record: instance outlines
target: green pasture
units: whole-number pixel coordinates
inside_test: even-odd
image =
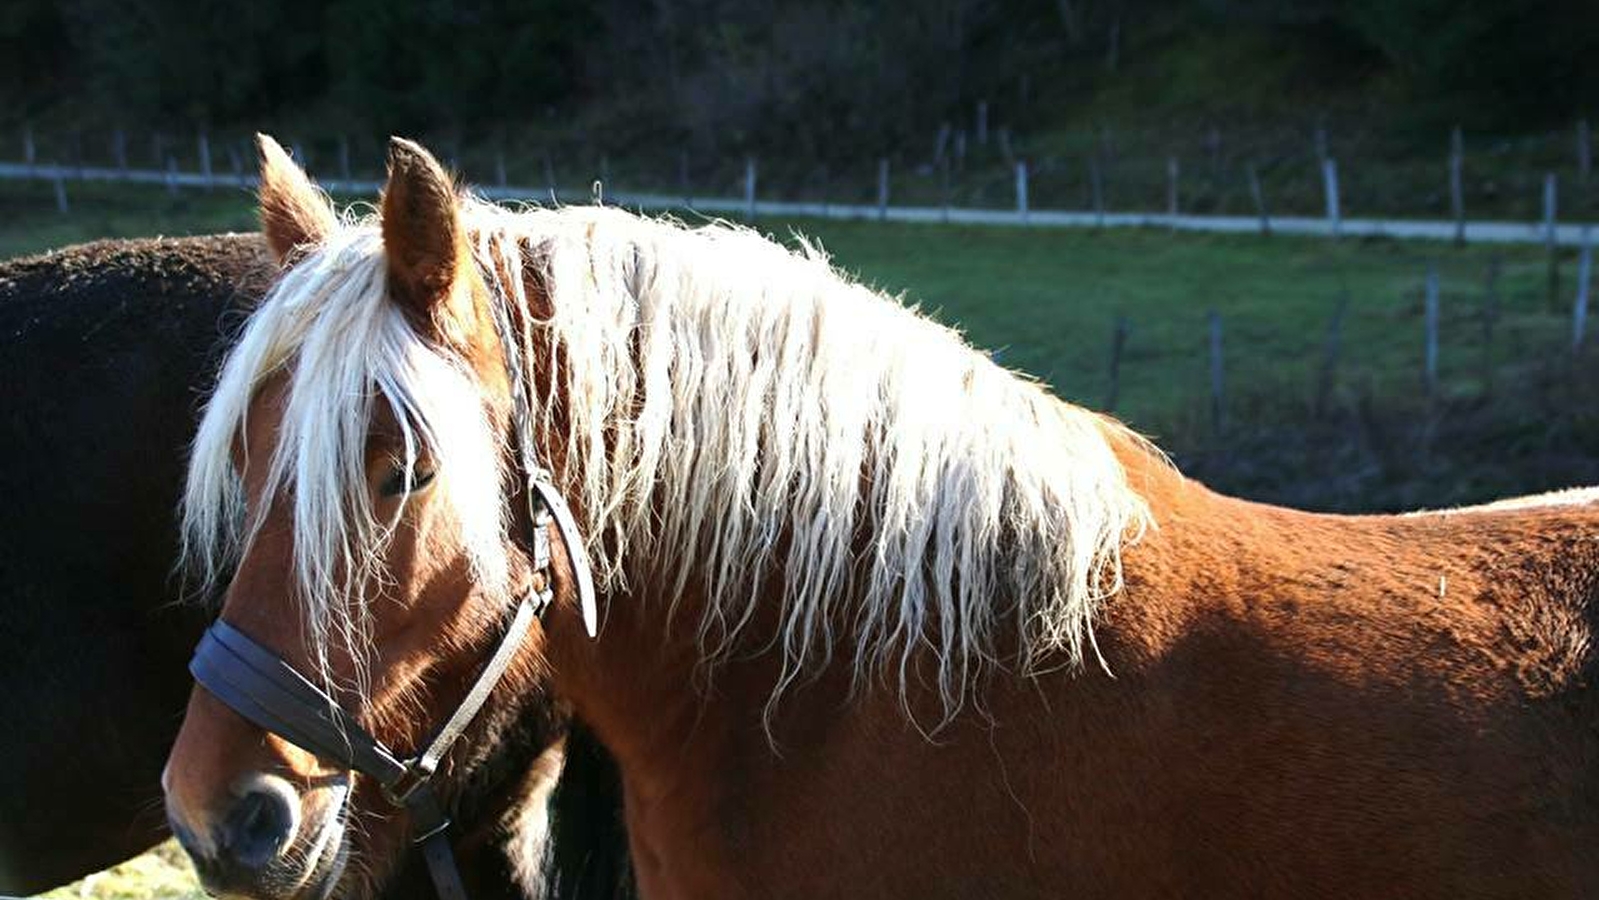
[[[1223,328],[1223,372],[1227,401],[1241,419],[1269,406],[1286,412],[1309,405],[1326,363],[1329,325],[1342,296],[1348,298],[1334,380],[1335,390],[1385,397],[1418,395],[1423,387],[1425,273],[1430,265],[1440,272],[1440,393],[1453,397],[1478,391],[1488,379],[1565,353],[1576,265],[1564,258],[1558,292],[1549,298],[1547,254],[1539,247],[1451,246],[1446,243],[1207,235],[1153,229],[1093,231],[762,219],[758,227],[786,240],[798,232],[820,240],[842,268],[960,327],[1004,364],[1048,381],[1066,398],[1101,409],[1108,401],[1112,336],[1118,315],[1129,323],[1115,413],[1160,436],[1199,422],[1207,415],[1210,380],[1208,310],[1219,312]],[[93,238],[253,229],[252,197],[237,188],[169,194],[163,187],[68,185],[71,212],[58,214],[49,184],[0,185],[0,255],[18,256]],[[1487,272],[1498,261],[1498,313],[1490,356],[1483,329]]]

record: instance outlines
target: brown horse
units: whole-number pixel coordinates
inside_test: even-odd
[[[185,514],[193,560],[239,560],[222,617],[329,686],[383,739],[406,747],[446,714],[534,573],[520,496],[543,466],[576,507],[604,604],[598,640],[587,635],[573,581],[586,554],[557,546],[555,600],[494,703],[551,682],[591,725],[621,766],[633,858],[644,897],[1014,897],[1107,896],[1568,897],[1599,893],[1599,715],[1589,684],[1599,571],[1599,507],[1567,502],[1389,518],[1314,515],[1222,497],[1187,479],[1121,425],[1060,401],[965,345],[955,334],[840,276],[815,252],[796,253],[721,224],[694,230],[613,210],[504,211],[463,198],[422,148],[396,141],[377,219],[335,224],[315,191],[279,153],[267,152],[263,202],[272,243],[298,260],[253,317],[211,397],[190,465]],[[332,792],[349,774],[247,724],[197,689],[169,764],[168,809],[200,858],[227,859],[231,787],[276,777],[296,811],[262,877],[235,887],[263,897],[306,875],[301,850],[348,814],[364,822],[363,863],[381,868],[390,831],[372,791]]]

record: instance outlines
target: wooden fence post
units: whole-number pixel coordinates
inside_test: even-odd
[[[1461,129],[1458,125],[1453,128],[1451,136],[1451,147],[1449,159],[1449,184],[1451,207],[1451,212],[1455,222],[1454,242],[1458,246],[1464,246],[1466,233],[1463,186],[1463,138]]]
[[[1015,177],[1017,212],[1020,219],[1024,222],[1029,221],[1028,172],[1028,166],[1025,160],[1018,160],[1015,165]]]
[[[1578,267],[1576,298],[1574,302],[1572,329],[1572,349],[1574,354],[1580,352],[1584,341],[1588,311],[1592,270],[1592,240],[1587,227],[1583,231]]]
[[[165,176],[165,185],[170,196],[177,196],[178,192],[178,186],[176,178],[177,172],[177,162],[175,156],[168,155],[166,163]]]
[[[1269,215],[1257,169],[1252,162],[1247,168],[1247,173],[1250,191],[1260,222],[1260,231],[1263,236],[1268,236],[1272,233]]]
[[[1587,184],[1591,176],[1592,164],[1591,136],[1589,121],[1586,117],[1577,123],[1577,157],[1579,181],[1583,186]]]
[[[1120,367],[1130,329],[1126,315],[1118,314],[1115,320],[1112,338],[1109,365],[1109,383],[1104,408],[1104,412],[1113,412],[1119,399],[1120,379]]]
[[[347,135],[340,134],[338,141],[338,161],[340,178],[347,183],[353,181],[350,154],[350,143]]]
[[[879,221],[886,221],[890,192],[890,174],[889,161],[886,157],[882,157],[878,160],[877,175],[877,217]]]
[[[1439,314],[1439,277],[1436,265],[1431,265],[1427,271],[1425,284],[1424,315],[1425,342],[1424,347],[1424,382],[1426,393],[1429,398],[1435,396],[1437,389],[1438,340]]]
[[[118,169],[125,172],[128,168],[126,137],[125,130],[119,127],[114,131],[112,145],[113,158]]]
[[[952,134],[952,125],[946,120],[941,125],[936,137],[933,158],[935,164],[943,162],[947,154]]]
[[[950,161],[947,156],[939,161],[942,213],[941,218],[943,223],[948,224],[950,218],[951,196]]]
[[[1557,235],[1558,193],[1557,175],[1549,171],[1545,176],[1543,188],[1543,227],[1547,256],[1547,282],[1546,295],[1551,306],[1556,306],[1559,301],[1559,259]]]
[[[744,183],[745,215],[746,220],[753,220],[756,214],[756,196],[757,174],[756,162],[754,156],[748,156],[746,162]]]
[[[1213,433],[1218,436],[1223,432],[1225,424],[1223,341],[1223,330],[1221,317],[1217,311],[1213,309],[1208,312],[1211,417]]]
[[[36,165],[36,148],[33,128],[30,122],[24,125],[23,138],[23,154],[26,165],[31,169]]]
[[[1179,213],[1179,180],[1180,168],[1179,159],[1174,155],[1170,155],[1167,160],[1166,172],[1167,176],[1167,213],[1173,227],[1175,227],[1175,221]]]
[[[1322,168],[1327,218],[1331,237],[1337,239],[1341,234],[1341,208],[1339,198],[1338,173],[1336,160],[1329,158],[1323,161]]]
[[[678,178],[680,191],[686,209],[692,209],[694,205],[690,177],[690,160],[687,148],[680,150],[678,164]]]
[[[54,195],[58,213],[65,216],[71,212],[66,192],[64,175],[61,167],[57,166],[53,181]]]
[[[197,149],[200,171],[206,190],[210,191],[214,187],[211,154],[210,149],[209,136],[206,130],[202,129],[199,133],[197,141]]]
[[[1089,158],[1091,197],[1092,206],[1095,216],[1096,227],[1104,228],[1105,210],[1102,169],[1098,151],[1091,153]]]

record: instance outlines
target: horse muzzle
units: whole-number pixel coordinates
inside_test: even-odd
[[[326,900],[341,877],[349,854],[345,839],[348,787],[344,780],[300,794],[285,779],[272,775],[257,774],[246,778],[230,795],[232,801],[206,824],[195,823],[169,808],[169,819],[173,832],[193,862],[203,888],[214,897],[249,897],[253,900]]]

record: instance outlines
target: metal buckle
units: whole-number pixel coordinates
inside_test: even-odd
[[[411,798],[420,789],[425,786],[434,773],[435,764],[420,758],[408,762],[404,772],[392,782],[381,785],[382,792],[386,799],[397,807],[407,807]]]

